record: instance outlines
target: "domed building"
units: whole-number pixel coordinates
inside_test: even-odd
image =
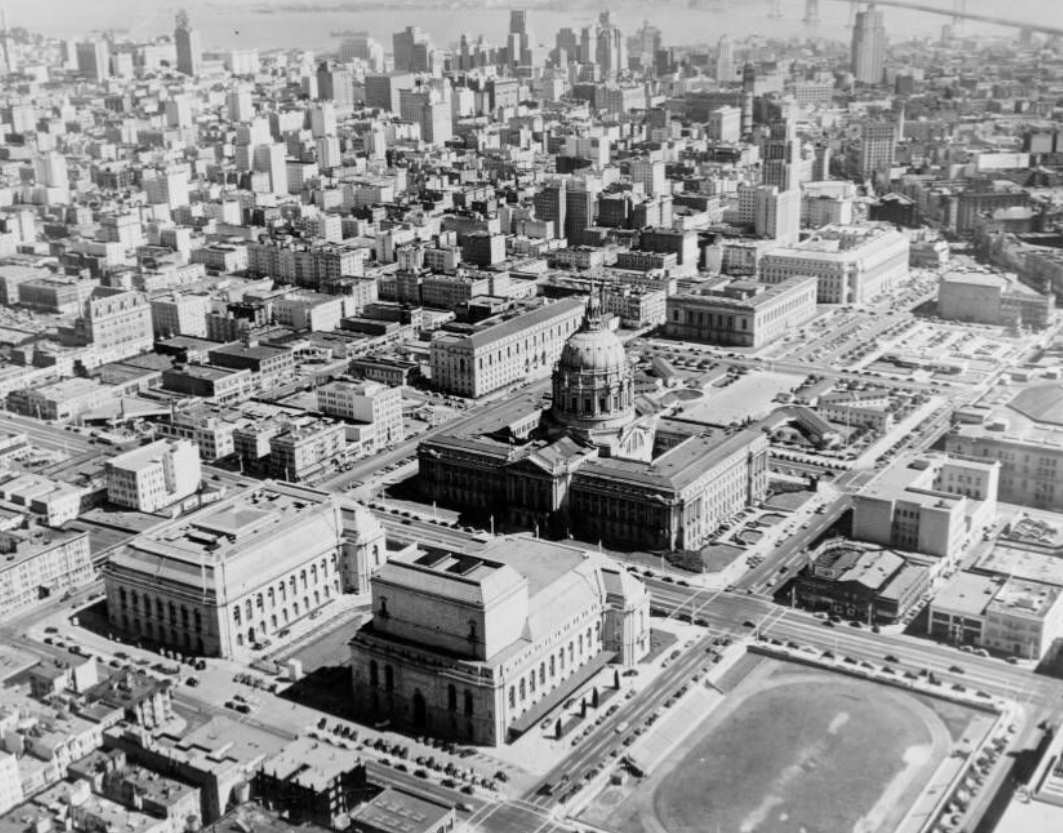
[[[649,460],[653,446],[652,426],[637,422],[634,401],[634,374],[622,342],[606,325],[598,295],[592,292],[582,326],[566,341],[552,375],[552,398],[551,419],[575,440],[598,448],[603,455]]]
[[[465,510],[495,527],[533,530],[547,537],[578,537],[645,549],[692,549],[703,545],[733,514],[763,499],[767,492],[768,440],[758,426],[736,432],[668,414],[668,406],[640,398],[636,408],[635,371],[618,336],[609,329],[597,293],[591,293],[581,325],[567,336],[552,372],[552,397],[535,388],[515,392],[500,402],[472,409],[462,418],[423,440],[418,447],[418,486],[424,499]]]

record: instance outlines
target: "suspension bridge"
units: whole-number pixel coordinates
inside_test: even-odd
[[[850,6],[850,23],[859,7],[872,5],[912,10],[951,18],[953,24],[959,25],[964,21],[986,23],[1019,30],[1025,40],[1035,33],[1040,33],[1052,36],[1063,36],[1063,26],[1053,25],[1049,23],[1020,20],[997,14],[989,14],[968,10],[968,0],[955,0],[938,5],[910,0],[876,0],[872,3],[861,0],[831,0],[835,2],[847,2]],[[822,0],[804,0],[804,23],[814,25],[820,22],[820,8]],[[777,18],[785,17],[784,0],[769,0],[770,5],[769,16]]]

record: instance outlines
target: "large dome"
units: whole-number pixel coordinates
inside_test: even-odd
[[[558,363],[558,369],[571,373],[604,373],[619,372],[625,370],[628,364],[626,353],[622,343],[615,333],[604,327],[592,328],[586,325],[570,336],[563,348]]]
[[[622,342],[605,324],[598,295],[592,291],[583,325],[567,339],[553,373],[553,399],[552,412],[556,420],[569,428],[571,433],[592,441],[597,437],[612,434],[630,423],[634,416],[634,392],[633,373]]]

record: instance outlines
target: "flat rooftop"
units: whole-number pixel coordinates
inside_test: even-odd
[[[597,477],[655,488],[682,489],[703,475],[710,468],[732,454],[744,449],[756,439],[764,437],[759,428],[744,430],[729,434],[722,430],[708,430],[688,438],[649,463],[613,458],[593,459],[581,466],[575,477]]]
[[[452,808],[389,786],[380,794],[354,811],[351,815],[352,823],[365,825],[371,829],[393,833],[417,833],[434,829],[442,821],[454,812]]]
[[[268,759],[263,766],[263,772],[268,776],[321,792],[342,775],[363,765],[360,759],[340,747],[308,737],[301,737],[289,743],[280,753]]]
[[[1000,587],[1000,580],[996,577],[963,571],[957,573],[936,593],[932,603],[932,609],[946,611],[955,615],[974,617],[982,616]]]

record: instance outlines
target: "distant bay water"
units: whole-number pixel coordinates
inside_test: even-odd
[[[804,0],[782,0],[785,16],[781,19],[768,18],[768,0],[701,0],[700,6],[692,9],[686,0],[659,2],[655,0],[591,3],[553,3],[548,7],[521,3],[431,2],[373,0],[364,4],[348,0],[316,0],[197,0],[90,0],[0,0],[7,13],[8,24],[60,37],[75,37],[95,30],[116,29],[138,38],[171,31],[175,13],[182,7],[188,11],[208,50],[300,48],[326,52],[340,42],[332,33],[348,30],[367,30],[390,50],[391,34],[407,25],[418,25],[430,33],[435,43],[446,48],[463,34],[482,35],[491,43],[502,43],[507,29],[510,8],[528,8],[529,27],[540,42],[552,46],[557,29],[590,24],[602,7],[611,9],[614,20],[628,33],[633,33],[646,19],[660,28],[668,45],[713,44],[725,32],[737,38],[758,34],[767,37],[790,37],[812,32],[844,41],[848,36],[849,3],[836,0],[820,0],[821,25],[811,29],[803,24]],[[968,10],[1063,25],[1063,0],[968,0]],[[948,18],[882,6],[891,40],[938,35]],[[1006,35],[1009,30],[969,22],[967,32]],[[928,0],[943,7],[951,7],[951,0]]]

